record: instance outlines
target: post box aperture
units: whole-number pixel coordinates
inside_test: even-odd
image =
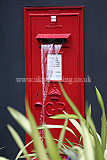
[[[64,97],[59,86],[58,82],[62,83],[62,84],[68,95],[76,105],[83,116],[84,116],[84,81],[83,83],[84,75],[84,7],[42,7],[44,8],[37,7],[31,8],[27,7],[29,8],[25,8],[25,78],[30,78],[33,80],[30,82],[25,82],[25,93],[28,98],[30,105],[31,110],[36,120],[38,125],[42,125],[43,123],[55,125],[59,124],[63,126],[64,120],[54,120],[49,117],[51,116],[59,114],[64,114],[64,112],[71,114],[74,113],[72,109],[67,102]],[[60,133],[60,129],[51,129],[52,135],[53,133],[54,138],[58,139]],[[65,136],[68,140],[76,142],[75,136],[70,134],[67,130]],[[69,121],[68,126],[76,132],[77,132]],[[26,142],[27,143],[31,140],[27,135]],[[44,136],[43,131],[40,131],[43,138]],[[29,149],[29,153],[32,149],[32,145]]]

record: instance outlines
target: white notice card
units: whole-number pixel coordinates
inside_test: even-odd
[[[62,54],[57,54],[53,53],[55,54],[47,54],[47,80],[52,80],[50,81],[54,80],[59,81],[57,80],[62,80]]]

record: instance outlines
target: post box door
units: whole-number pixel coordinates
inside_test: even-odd
[[[55,115],[62,114],[64,110],[66,112],[72,114],[73,112],[71,108],[65,99],[62,93],[58,82],[60,81],[68,95],[76,105],[83,116],[84,116],[84,84],[83,80],[84,76],[84,7],[45,7],[41,8],[35,7],[33,8],[25,8],[25,76],[26,80],[25,87],[26,93],[25,93],[28,98],[32,112],[34,115],[38,125],[42,125],[42,123],[51,124],[57,125],[55,124],[63,125],[64,120],[54,120],[48,117]],[[60,131],[60,129],[51,129],[53,136],[58,139]],[[75,141],[75,137],[68,132],[67,131],[65,137],[71,141]],[[53,74],[50,80],[48,80],[48,74],[52,69]],[[44,57],[44,48],[48,48]],[[67,125],[75,130],[69,122]],[[26,144],[29,140],[29,137],[27,135]],[[31,78],[30,82],[26,78]],[[55,46],[58,49],[55,52]],[[45,91],[45,99],[44,97],[44,93]],[[56,67],[53,69],[51,68]]]

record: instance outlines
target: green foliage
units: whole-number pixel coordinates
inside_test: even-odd
[[[49,154],[49,158],[52,160],[56,160],[54,159],[58,160],[61,160],[60,153],[59,155],[58,149],[53,139],[51,134],[47,128],[45,128],[45,132],[46,140],[47,150]]]
[[[73,110],[74,112],[78,117],[79,118],[83,119],[83,118],[78,109],[69,97],[66,93],[61,83],[59,83],[60,87],[65,98]]]
[[[102,146],[102,148],[103,154],[106,148],[106,136],[107,132],[106,125],[106,117],[104,105],[103,99],[98,89],[95,87],[96,91],[97,98],[100,106],[102,110],[102,117],[101,122],[102,120],[101,134]]]
[[[106,143],[107,135],[107,128],[106,117],[103,99],[98,89],[95,87],[97,97],[100,107],[102,111],[102,116],[101,120],[102,124],[101,129],[101,137],[97,132],[91,116],[91,105],[89,105],[89,106],[86,113],[86,119],[82,117],[82,116],[77,108],[70,98],[68,96],[60,82],[60,86],[64,96],[70,106],[74,112],[76,114],[67,114],[64,110],[64,114],[62,114],[50,117],[50,118],[55,119],[65,119],[64,125],[50,125],[44,124],[38,127],[32,114],[29,108],[28,102],[26,100],[26,107],[28,118],[28,119],[23,115],[14,109],[10,107],[8,107],[8,109],[13,118],[15,119],[24,130],[26,132],[31,136],[32,140],[30,143],[25,146],[23,144],[17,132],[9,125],[8,124],[8,128],[10,132],[20,149],[20,150],[16,157],[16,160],[20,158],[26,158],[29,160],[30,157],[38,157],[39,160],[61,160],[61,158],[60,153],[64,153],[66,155],[70,156],[72,160],[107,160],[107,147]],[[67,130],[68,130],[72,137],[72,133],[77,139],[77,137],[73,130],[67,126],[68,122],[68,121],[73,124],[76,129],[78,130],[81,135],[79,141],[78,139],[79,144],[73,144],[75,143],[69,141],[65,136],[66,129]],[[55,128],[53,129],[61,128],[61,131],[58,140],[54,140],[49,130],[51,128]],[[26,149],[32,142],[34,146],[34,153],[30,154],[27,153]],[[44,146],[44,144],[40,135],[39,130],[40,130],[42,129],[44,133],[46,146]],[[55,142],[55,141],[58,141],[57,146]],[[79,119],[80,123],[76,120]],[[83,143],[80,143],[82,139]],[[66,143],[63,141],[66,140]]]
[[[26,149],[23,149],[24,148],[24,145],[20,137],[16,131],[9,125],[7,125],[8,128],[16,143],[21,150],[22,148],[23,150],[23,152],[25,155],[27,159],[28,160],[30,160],[28,156],[27,158],[28,153],[27,153]],[[16,160],[16,159],[15,158],[15,160]]]
[[[8,160],[10,159],[5,158],[0,156],[0,160]]]
[[[33,141],[35,151],[37,154],[39,159],[41,160],[45,159],[43,160],[48,160],[48,156],[47,156],[45,148],[42,141],[41,140],[39,132],[37,128],[37,125],[33,116],[29,108],[28,103],[26,103],[26,107],[29,120],[30,120],[31,128],[31,136],[34,142]]]
[[[10,160],[4,157],[1,157],[0,155],[0,160]],[[6,147],[1,147],[0,150],[1,150]]]

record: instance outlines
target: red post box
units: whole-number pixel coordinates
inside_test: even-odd
[[[25,87],[25,93],[28,98],[32,112],[34,115],[38,125],[40,125],[44,123],[49,124],[59,124],[61,125],[65,122],[62,120],[55,120],[48,118],[53,115],[62,114],[64,110],[68,113],[73,113],[72,109],[68,104],[63,95],[60,89],[58,82],[60,81],[69,96],[77,106],[81,114],[84,116],[84,81],[83,83],[84,75],[84,7],[26,7],[24,11],[25,12],[24,16],[25,34],[25,76],[26,80]],[[51,131],[55,139],[59,137],[60,129],[54,130],[53,128]],[[67,132],[65,137],[71,141],[75,141],[73,136]],[[26,142],[27,144],[30,140],[27,135]],[[69,122],[68,126],[72,128],[72,126]],[[29,150],[33,149],[31,147]]]

